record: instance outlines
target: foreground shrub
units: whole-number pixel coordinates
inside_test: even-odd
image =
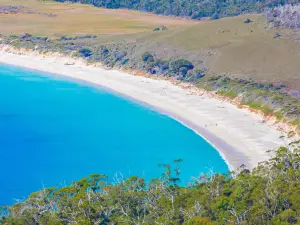
[[[54,224],[138,224],[173,224],[186,225],[241,224],[254,225],[277,224],[299,224],[300,220],[300,160],[299,141],[295,141],[289,148],[282,147],[277,150],[274,158],[262,163],[251,172],[242,165],[238,170],[240,174],[205,174],[198,177],[187,186],[179,185],[180,165],[181,160],[174,160],[174,169],[169,165],[161,165],[165,170],[161,177],[147,182],[142,178],[134,176],[124,180],[120,177],[115,177],[113,184],[105,175],[93,174],[79,181],[74,182],[70,185],[62,188],[47,188],[32,194],[25,201],[0,209],[0,224],[20,224],[24,225],[35,224],[43,225]]]
[[[170,64],[170,68],[173,72],[177,73],[179,72],[181,68],[187,68],[185,69],[190,70],[194,68],[194,66],[190,61],[183,59],[177,59],[179,60],[172,61]]]
[[[87,48],[82,48],[84,49],[80,49],[79,52],[83,57],[90,57],[92,55],[92,51],[91,50]]]
[[[148,52],[144,52],[146,53],[143,53],[142,57],[142,61],[146,63],[151,62],[155,61],[154,60],[154,58],[152,54]]]

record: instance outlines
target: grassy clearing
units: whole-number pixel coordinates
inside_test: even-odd
[[[291,124],[295,126],[300,127],[300,119],[296,119],[292,121],[291,120]]]
[[[258,110],[262,112],[265,116],[269,116],[273,115],[279,120],[281,120],[283,118],[282,114],[281,114],[278,112],[275,114],[273,109],[272,109],[266,105],[262,105],[262,103],[256,102],[244,102],[241,104],[249,106],[252,109]]]
[[[207,67],[212,75],[219,74],[246,79],[251,79],[265,83],[271,82],[276,83],[282,82],[293,89],[300,90],[300,79],[299,74],[300,66],[299,62],[300,58],[300,41],[295,41],[288,37],[293,32],[288,30],[284,30],[266,29],[266,22],[263,16],[259,15],[243,15],[236,17],[228,18],[200,23],[188,28],[184,27],[168,33],[160,34],[153,34],[146,37],[152,42],[151,46],[153,50],[163,42],[166,46],[176,46],[174,55],[184,54],[191,60],[199,62],[203,67]],[[255,22],[247,24],[243,23],[247,18],[251,18]],[[275,32],[280,32],[283,36],[279,38],[274,38]]]
[[[220,90],[216,92],[218,93],[217,94],[225,96],[231,99],[233,99],[237,97],[238,96],[236,92],[233,90],[226,91],[224,90]]]
[[[98,39],[88,43],[95,45],[106,43],[116,44],[123,43],[131,43],[133,51],[129,53],[134,57],[138,57],[145,52],[149,51],[158,58],[165,59],[184,58],[190,60],[199,69],[207,69],[209,75],[223,74],[233,78],[252,79],[258,82],[267,83],[283,83],[289,88],[300,91],[300,79],[299,75],[300,67],[300,42],[292,40],[289,36],[294,32],[287,30],[268,29],[263,15],[245,15],[217,20],[201,22],[161,16],[129,10],[113,10],[98,8],[88,5],[70,4],[32,0],[2,0],[0,5],[23,5],[37,14],[30,14],[22,13],[17,15],[7,14],[0,14],[1,33],[6,35],[13,34],[21,34],[27,32],[37,36],[59,37],[63,35],[73,36],[90,34],[97,35]],[[153,32],[153,29],[163,25],[168,26],[168,31]],[[57,17],[46,17],[44,13],[52,13]],[[281,34],[280,38],[273,38],[276,31]],[[250,18],[253,22],[245,24],[244,20]]]
[[[25,6],[23,12],[16,14],[0,14],[0,21],[1,33],[6,34],[18,34],[29,33],[40,36],[56,37],[62,35],[82,35],[86,34],[99,35],[115,35],[139,33],[147,31],[152,31],[154,28],[163,24],[171,28],[183,26],[196,23],[194,22],[185,20],[159,16],[151,14],[126,10],[112,10],[97,8],[88,5],[74,4],[63,4],[49,1],[25,0],[1,0],[0,5]],[[53,18],[45,14],[54,14]]]
[[[281,121],[284,117],[280,111],[276,111],[278,112],[274,112],[274,115],[278,121]]]

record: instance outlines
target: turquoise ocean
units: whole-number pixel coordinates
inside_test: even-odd
[[[124,178],[135,175],[141,176],[148,180],[161,175],[162,170],[157,164],[171,164],[173,160],[181,158],[183,161],[181,165],[181,185],[185,184],[195,177],[212,169],[215,172],[228,173],[228,167],[217,151],[202,138],[193,131],[165,115],[161,114],[146,106],[103,88],[45,73],[8,65],[0,64],[0,169],[1,173],[0,186],[0,205],[12,204],[18,200],[24,200],[30,193],[46,187],[67,185],[76,180],[93,173],[107,174],[111,178],[117,173],[123,174]]]

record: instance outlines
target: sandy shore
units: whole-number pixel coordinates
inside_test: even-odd
[[[270,158],[270,153],[265,152],[284,144],[282,139],[278,138],[283,134],[274,128],[262,122],[262,118],[251,113],[245,109],[240,109],[230,103],[204,95],[197,95],[190,92],[167,81],[148,78],[140,76],[136,76],[114,70],[106,70],[102,68],[94,66],[89,66],[83,61],[53,54],[45,56],[29,52],[22,54],[4,48],[0,48],[0,62],[58,74],[72,78],[82,80],[108,88],[114,91],[125,95],[156,108],[159,112],[163,113],[179,121],[196,132],[204,138],[216,148],[232,169],[235,169],[244,163],[250,170],[260,162]]]

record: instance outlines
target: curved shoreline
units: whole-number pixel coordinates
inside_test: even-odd
[[[47,56],[32,52],[14,51],[8,48],[0,50],[0,62],[37,70],[43,71],[101,86],[150,106],[160,113],[165,114],[181,123],[195,132],[202,137],[215,148],[216,148],[231,170],[237,169],[240,165],[245,164],[250,170],[254,167],[261,161],[268,159],[271,155],[265,151],[279,147],[284,142],[279,138],[283,133],[263,123],[260,117],[254,115],[244,109],[239,109],[230,103],[206,96],[201,96],[194,94],[183,88],[175,85],[168,81],[162,80],[157,80],[145,77],[132,75],[120,71],[112,70],[106,70],[100,67],[86,65],[85,61],[55,54],[47,55]]]

